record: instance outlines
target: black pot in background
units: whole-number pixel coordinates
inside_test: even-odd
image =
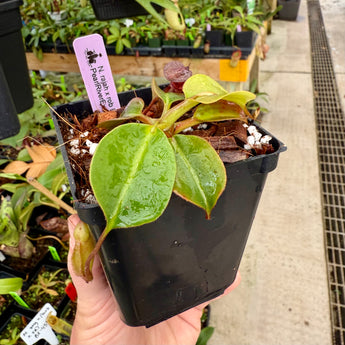
[[[176,48],[176,41],[174,40],[163,40],[162,44],[163,42],[162,48],[165,55],[165,56],[170,57],[175,57],[177,53]]]
[[[284,20],[289,20],[293,21],[296,20],[298,13],[300,4],[300,0],[278,0],[277,6],[283,6],[281,10],[278,13],[279,19]]]
[[[224,31],[222,30],[214,30],[210,31],[206,31],[205,34],[205,40],[208,41],[209,41],[210,45],[215,47],[219,47],[224,45]]]
[[[33,105],[33,99],[25,52],[21,31],[22,23],[19,8],[23,1],[19,0],[0,0],[0,63],[2,67],[17,113],[20,113],[32,107]]]
[[[91,4],[98,20],[106,20],[120,18],[132,17],[142,15],[148,15],[147,11],[139,4],[134,0],[91,0]],[[154,5],[154,6],[158,11],[161,7]]]
[[[110,232],[102,246],[100,254],[103,266],[107,277],[123,315],[123,320],[130,326],[151,326],[222,294],[227,287],[234,281],[260,197],[268,173],[276,168],[279,154],[286,149],[281,142],[273,138],[274,153],[250,158],[246,160],[226,165],[228,180],[226,188],[213,211],[211,219],[206,221],[204,211],[173,194],[167,209],[157,221],[132,229],[117,229]],[[105,220],[99,205],[91,205],[77,201],[76,186],[65,146],[60,145],[77,211],[81,219],[89,225],[93,234],[97,238],[104,229]],[[88,100],[59,106],[54,109],[61,115],[68,113],[78,115],[92,112]],[[151,100],[151,88],[136,90],[136,95],[143,98],[146,104]],[[122,106],[135,96],[133,91],[118,94]],[[59,143],[63,143],[58,120],[52,112]],[[264,134],[268,134],[265,130],[261,129]]]
[[[236,32],[235,37],[236,45],[241,48],[242,47],[253,47],[256,37],[257,34],[253,31],[243,31],[239,32]]]
[[[15,106],[3,71],[1,63],[0,64],[0,140],[6,138],[16,135],[20,129],[20,125]]]

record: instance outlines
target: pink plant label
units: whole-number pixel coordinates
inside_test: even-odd
[[[112,110],[120,108],[120,104],[108,58],[105,48],[103,38],[100,34],[93,34],[87,36],[81,37],[74,40],[73,44],[74,50],[80,70],[86,89],[93,111],[97,110],[102,111],[105,109]]]

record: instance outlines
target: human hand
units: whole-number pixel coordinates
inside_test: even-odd
[[[81,221],[77,215],[71,215],[68,220],[70,235],[70,249],[68,257],[68,266],[71,277],[78,294],[77,309],[75,320],[70,341],[70,344],[86,345],[91,344],[137,345],[141,344],[158,345],[174,344],[179,345],[195,345],[200,332],[201,323],[200,320],[203,309],[209,302],[201,304],[163,322],[149,328],[143,327],[131,327],[126,325],[120,318],[120,312],[112,291],[107,282],[98,256],[96,256],[93,266],[93,280],[87,284],[82,278],[76,276],[72,268],[71,259],[71,254],[74,247],[74,240],[73,233],[75,226]],[[240,284],[240,277],[238,273],[233,284],[226,290],[224,294],[228,293]]]

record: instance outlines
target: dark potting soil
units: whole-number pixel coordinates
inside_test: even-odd
[[[6,344],[10,344],[25,345],[25,342],[21,339],[19,335],[22,330],[26,327],[30,320],[29,320],[24,316],[18,314],[14,314],[9,321],[6,326],[0,334],[0,343],[2,343]],[[5,343],[5,339],[6,340],[8,341]]]
[[[96,203],[92,191],[89,181],[89,172],[92,156],[89,152],[89,148],[86,144],[88,140],[94,143],[98,143],[109,130],[96,126],[101,122],[118,117],[122,110],[122,109],[102,113],[98,112],[90,114],[58,114],[64,118],[64,121],[59,118],[59,124],[74,175],[74,178],[76,183],[77,197],[79,201],[89,203]],[[243,149],[248,137],[247,129],[243,126],[244,122],[237,120],[202,124],[186,130],[182,134],[200,136],[207,140],[217,152],[224,163],[231,163],[245,159],[253,155],[269,153],[274,151],[273,146],[269,144],[263,145],[262,149],[250,150]],[[163,108],[160,99],[155,99],[142,111],[146,115],[155,118],[159,117]],[[181,120],[192,116],[192,112],[190,114],[181,118]]]
[[[1,263],[5,266],[7,266],[16,271],[25,274],[29,274],[44,257],[48,252],[48,246],[53,246],[56,244],[54,240],[50,239],[41,239],[43,240],[33,241],[34,246],[35,246],[33,255],[28,259],[13,257],[6,255],[6,259]],[[34,234],[33,237],[37,237]]]
[[[9,295],[0,295],[0,317],[5,310],[11,303],[12,302],[12,298],[9,297]]]

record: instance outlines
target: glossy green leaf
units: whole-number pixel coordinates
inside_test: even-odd
[[[196,136],[188,135],[175,135],[171,140],[173,146],[175,150],[177,171],[176,172],[176,178],[174,188],[174,192],[186,200],[204,209],[208,218],[219,197],[225,188],[227,179],[224,165],[216,151],[212,147],[206,140]]]
[[[18,277],[13,277],[15,278],[4,278],[0,279],[0,295],[4,294],[8,294],[10,292],[15,292],[21,289],[23,284],[23,279]]]
[[[98,124],[98,127],[105,128],[110,130],[130,120],[131,120],[135,119],[140,120],[145,123],[153,123],[153,119],[150,118],[144,115],[142,112],[145,106],[145,105],[144,101],[140,98],[136,97],[136,98],[131,99],[120,116],[120,117],[105,121]]]
[[[165,134],[157,128],[146,124],[130,123],[115,128],[102,139],[96,149],[90,168],[90,180],[95,196],[105,215],[107,222],[106,233],[113,228],[126,228],[140,225],[154,221],[161,215],[169,202],[173,187],[176,173],[176,165],[174,152]]]
[[[195,74],[186,80],[183,86],[183,91],[186,98],[194,98],[198,102],[202,103],[207,104],[215,102],[228,94],[228,92],[218,83],[207,75],[199,74]]]
[[[192,76],[184,83],[183,90],[186,98],[191,98],[195,99],[198,103],[208,104],[213,103],[221,99],[236,103],[244,110],[246,103],[252,100],[256,97],[253,93],[246,91],[228,92],[218,83],[207,75],[197,74]]]
[[[141,115],[143,110],[145,106],[144,100],[138,97],[135,97],[130,100],[124,110],[121,114],[120,117],[123,118],[129,118],[135,116]]]
[[[170,92],[164,92],[157,84],[155,80],[153,78],[152,83],[153,98],[156,96],[160,98],[163,101],[164,105],[163,114],[169,109],[174,102],[184,100],[184,95],[180,93]]]
[[[238,104],[242,109],[245,109],[246,105],[248,102],[253,100],[256,98],[255,94],[252,93],[247,91],[235,91],[237,92],[232,92],[227,95],[221,98],[224,100]]]
[[[197,107],[193,115],[193,119],[194,118],[201,122],[209,122],[222,121],[236,119],[246,121],[247,118],[240,106],[234,103],[229,102],[221,100],[215,103],[211,104],[202,104]]]

